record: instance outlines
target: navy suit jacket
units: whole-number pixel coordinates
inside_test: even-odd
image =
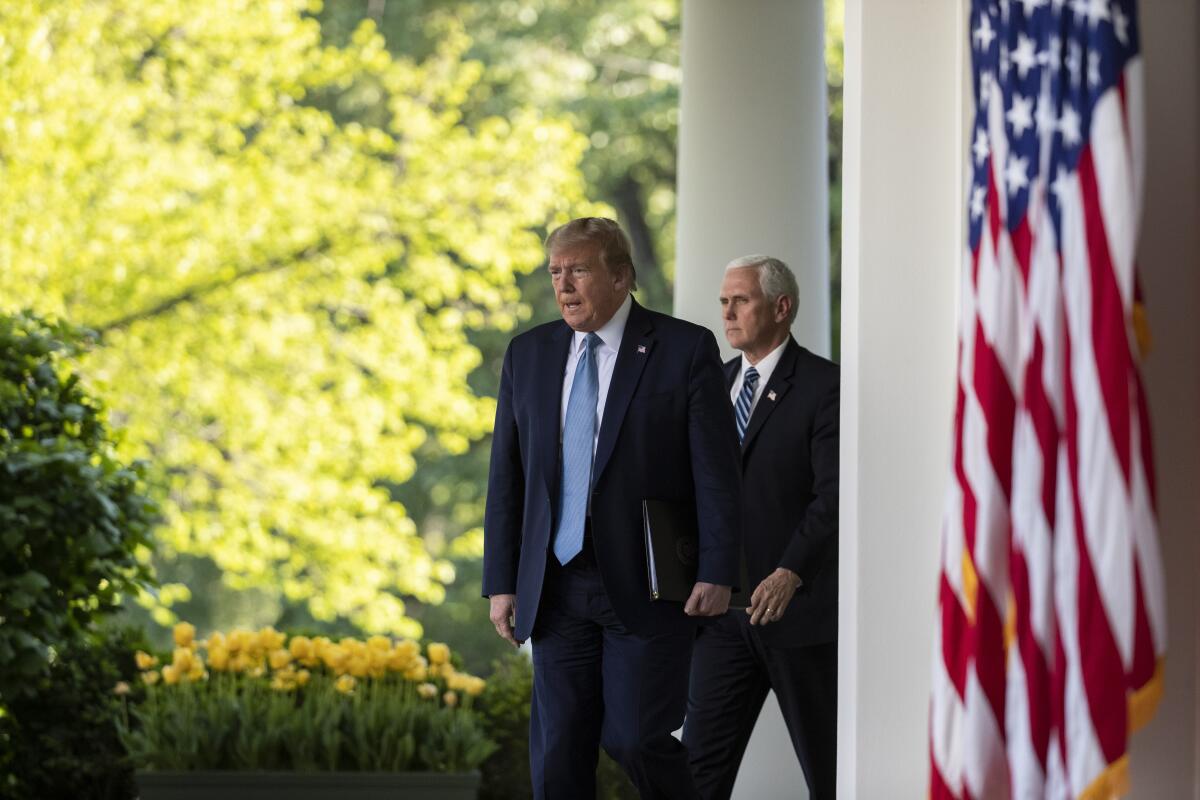
[[[839,435],[840,367],[808,351],[791,338],[757,402],[742,443],[742,466],[744,497],[743,530],[749,592],[780,565],[797,573],[803,582],[781,619],[758,628],[763,641],[776,646],[812,645],[836,641],[837,619]],[[726,400],[740,369],[741,357],[726,362]]]
[[[728,586],[736,583],[740,535],[740,479],[734,418],[715,338],[706,328],[645,309],[633,301],[608,391],[595,454],[591,514],[596,559],[613,609],[629,632],[648,636],[689,622],[682,603],[650,600],[642,516],[643,498],[694,503],[699,521],[699,581]],[[485,516],[483,595],[516,594],[515,636],[522,640],[529,637],[536,619],[559,499],[561,394],[572,329],[562,320],[545,324],[514,338],[506,351],[498,396]]]

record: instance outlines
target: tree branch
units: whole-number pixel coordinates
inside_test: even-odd
[[[310,261],[329,250],[329,242],[322,240],[317,243],[289,257],[274,259],[258,265],[239,270],[227,278],[188,288],[151,306],[131,313],[92,328],[101,339],[109,332],[126,328],[137,322],[159,316],[169,312],[178,306],[195,301],[218,290],[229,287],[244,279],[280,270],[296,264]]]
[[[677,65],[656,60],[639,58],[617,53],[608,53],[594,57],[594,62],[603,69],[619,71],[660,80],[678,86],[681,82],[681,68]]]

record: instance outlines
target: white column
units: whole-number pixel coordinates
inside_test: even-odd
[[[1155,438],[1161,545],[1166,569],[1169,637],[1164,698],[1152,723],[1133,737],[1131,752],[1131,796],[1139,798],[1200,798],[1200,742],[1198,738],[1197,646],[1200,615],[1196,585],[1200,570],[1200,547],[1197,542],[1200,514],[1200,319],[1195,311],[1200,303],[1200,256],[1198,166],[1200,79],[1200,11],[1195,3],[1156,1],[1140,3],[1141,42],[1145,65],[1147,163],[1139,255],[1153,346],[1143,366]]]
[[[781,258],[794,270],[800,287],[799,312],[793,331],[799,343],[824,356],[830,352],[829,322],[828,209],[823,10],[820,0],[685,0],[682,17],[682,77],[678,168],[677,247],[674,314],[711,328],[728,358],[734,353],[725,342],[717,300],[725,263],[744,254],[761,253]],[[734,791],[735,800],[805,797],[805,783],[773,694],[767,700],[747,750]]]
[[[912,0],[847,0],[845,29],[840,570],[839,647],[838,797],[852,798],[924,797],[927,793],[928,757],[927,720],[941,504],[948,474],[955,361],[955,289],[962,256],[965,132],[965,0],[931,3]]]
[[[682,17],[682,77],[678,166],[677,245],[674,313],[713,329],[728,356],[733,352],[724,344],[717,297],[726,262],[751,252],[776,256],[790,265],[800,282],[800,308],[793,332],[800,343],[821,354],[829,353],[828,222],[823,8],[819,0],[685,0]]]

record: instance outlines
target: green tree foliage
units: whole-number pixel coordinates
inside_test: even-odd
[[[517,108],[537,107],[565,118],[591,142],[581,161],[589,196],[613,207],[632,239],[644,304],[667,311],[671,306],[671,279],[674,267],[674,219],[679,86],[680,0],[363,0],[328,4],[320,16],[329,34],[343,40],[364,18],[376,21],[393,53],[419,57],[436,50],[446,24],[461,24],[473,35],[468,55],[486,66],[467,103],[468,115],[507,115]]]
[[[95,622],[114,611],[120,592],[138,589],[147,579],[146,569],[135,560],[134,549],[148,545],[156,510],[144,493],[140,466],[124,464],[116,455],[100,403],[85,391],[73,364],[80,353],[80,333],[66,325],[49,323],[29,314],[0,315],[0,715],[18,699],[34,691],[50,667],[53,653],[87,635]]]
[[[588,209],[578,165],[587,143],[568,123],[528,106],[506,106],[501,114],[463,111],[481,85],[484,66],[464,56],[473,46],[460,23],[447,17],[417,58],[392,54],[370,19],[330,45],[306,0],[49,0],[35,4],[8,4],[0,17],[0,172],[0,310],[25,305],[88,324],[101,338],[86,367],[125,430],[126,449],[155,463],[166,521],[160,540],[164,575],[181,555],[211,559],[229,588],[255,591],[275,606],[297,605],[317,620],[347,619],[365,630],[418,635],[401,596],[436,604],[454,575],[451,562],[431,554],[394,489],[414,475],[416,451],[459,454],[489,429],[495,402],[467,383],[482,357],[467,335],[478,329],[511,330],[523,316],[515,277],[540,265],[544,228]],[[186,588],[166,586],[164,595],[187,599]]]

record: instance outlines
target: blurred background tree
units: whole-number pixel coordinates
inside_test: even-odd
[[[459,24],[445,20],[434,47],[417,59],[392,57],[369,19],[339,45],[328,45],[307,1],[112,2],[60,0],[10,6],[3,15],[0,145],[0,245],[6,310],[24,304],[95,329],[102,339],[85,366],[124,430],[127,451],[155,463],[166,523],[159,535],[157,620],[172,621],[166,606],[215,587],[191,579],[206,570],[244,601],[208,611],[244,624],[274,623],[291,606],[313,621],[349,623],[362,630],[420,635],[403,598],[438,603],[454,566],[425,541],[393,489],[414,475],[416,451],[462,453],[489,429],[495,401],[467,383],[482,357],[466,338],[472,330],[511,331],[524,313],[514,278],[542,263],[540,240],[548,226],[588,209],[578,165],[587,141],[567,122],[527,106],[499,116],[463,111],[485,69],[464,55],[471,43]]]
[[[168,522],[154,567],[164,585],[148,603],[160,624],[187,617],[201,628],[267,624],[337,634],[361,629],[416,634],[421,625],[457,646],[470,670],[482,671],[503,650],[478,596],[489,431],[500,360],[512,333],[557,316],[539,244],[549,227],[581,212],[616,215],[632,236],[643,304],[669,312],[674,271],[675,157],[678,125],[680,2],[676,0],[342,0],[331,2],[55,0],[0,15],[0,215],[1,310],[27,305],[95,327],[104,338],[86,366],[125,430],[128,454],[153,459]],[[834,354],[838,353],[842,0],[826,0]]]

